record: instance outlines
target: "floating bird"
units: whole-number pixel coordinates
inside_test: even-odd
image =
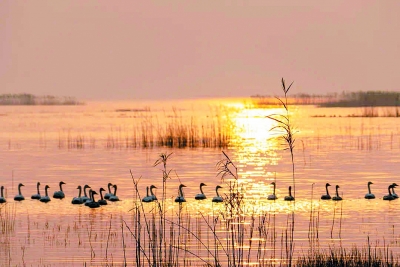
[[[340,188],[339,185],[336,185],[336,194],[332,199],[332,200],[337,201],[343,200],[342,199],[342,197],[340,197],[338,192],[338,188]]]
[[[46,203],[52,200],[50,198],[48,195],[48,190],[49,186],[47,184],[45,187],[45,196],[42,196],[40,199],[41,202],[45,202]]]
[[[180,184],[178,193],[180,194],[176,197],[175,202],[180,202],[178,203],[185,202],[186,202],[185,197],[184,199],[183,189],[181,188],[186,187],[185,185],[181,184]]]
[[[392,184],[388,186],[388,190],[389,194],[384,196],[383,199],[384,200],[388,200],[390,201],[395,199],[395,198],[392,194],[391,188],[392,190],[394,186],[393,184]]]
[[[145,196],[142,200],[142,202],[152,202],[153,200],[151,196],[149,194],[149,188],[147,185],[146,190],[146,198]]]
[[[219,195],[218,190],[219,188],[223,188],[221,186],[217,185],[215,191],[216,189],[216,192],[217,196],[213,197],[212,202],[223,202],[223,198]]]
[[[95,201],[94,196],[94,195],[98,193],[92,190],[90,190],[91,200],[92,201],[88,201],[84,204],[86,205],[86,203],[88,203],[87,207],[88,206],[91,208],[96,208],[100,207],[100,204],[99,203]]]
[[[40,199],[41,197],[39,189],[40,183],[41,182],[37,182],[37,194],[33,194],[31,197],[31,199]]]
[[[157,200],[157,198],[154,193],[153,190],[154,188],[158,188],[156,186],[152,185],[150,187],[150,196],[154,202],[154,200]]]
[[[84,202],[85,206],[89,206],[89,204],[93,201],[92,198],[92,194],[93,190],[91,189],[90,188],[88,193],[90,197],[90,198]]]
[[[119,201],[119,199],[117,195],[116,196],[117,190],[117,185],[114,184],[113,187],[114,187],[114,191],[113,195],[109,197],[109,201],[114,201],[112,202]]]
[[[365,199],[375,199],[375,195],[371,193],[370,185],[374,183],[370,182],[368,182],[367,187],[368,185],[368,192],[365,196]]]
[[[273,194],[269,195],[268,195],[267,199],[270,200],[276,200],[277,198],[276,193],[275,195],[276,186],[275,182],[270,183],[273,185]]]
[[[14,198],[15,201],[21,201],[25,199],[23,195],[21,193],[21,187],[24,186],[21,182],[18,186],[18,196],[17,194]]]
[[[107,187],[108,185],[108,190],[109,192],[105,194],[104,198],[107,199],[111,198],[109,197],[113,195],[111,192],[111,189],[112,183],[108,183]]]
[[[62,189],[62,185],[65,184],[63,181],[60,181],[59,185],[60,191],[58,191],[54,192],[53,197],[54,198],[58,199],[62,199],[66,196],[65,195]]]
[[[85,185],[83,189],[84,194],[85,195],[81,197],[83,203],[85,203],[85,202],[90,200],[86,191],[87,188],[91,188],[90,186],[86,185]],[[90,194],[89,195],[90,197]]]
[[[290,185],[288,189],[289,191],[289,195],[284,197],[284,200],[287,201],[292,201],[296,199],[292,196],[291,191],[291,187]]]
[[[100,188],[99,190],[101,198],[102,199],[98,200],[98,203],[101,205],[107,205],[107,201],[103,198],[103,196],[102,192],[106,190],[104,188]]]
[[[80,185],[76,188],[79,190],[78,197],[74,197],[71,202],[73,204],[83,204],[83,201],[81,196],[82,188]]]
[[[392,195],[395,199],[398,198],[399,198],[397,194],[395,193],[394,188],[398,186],[396,183],[391,184],[393,185],[392,190]]]
[[[0,202],[1,203],[5,203],[6,201],[6,200],[3,193],[5,192],[3,192],[4,190],[4,186],[1,186],[0,191],[1,189]]]
[[[206,196],[203,191],[202,187],[207,185],[203,183],[200,183],[200,192],[202,193],[196,194],[195,199],[197,200],[201,200],[206,199]]]
[[[321,198],[323,200],[330,200],[331,198],[331,197],[328,191],[328,186],[332,186],[328,183],[327,182],[325,186],[326,188],[326,195],[322,195]]]

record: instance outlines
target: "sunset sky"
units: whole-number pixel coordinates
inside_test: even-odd
[[[281,77],[294,82],[293,92],[319,93],[349,91],[385,90],[400,91],[400,0],[339,0],[331,1],[309,0],[248,0],[244,1],[204,0],[195,1],[179,0],[129,0],[125,1],[115,0],[2,0],[0,4],[0,93],[31,93],[39,95],[75,96],[80,99],[147,99],[250,96],[256,94],[281,94],[280,81]]]

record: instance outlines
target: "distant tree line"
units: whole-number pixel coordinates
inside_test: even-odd
[[[21,94],[4,94],[0,95],[0,105],[83,105],[84,103],[79,101],[73,97],[58,97],[50,95],[41,96],[37,96],[30,94],[23,93]]]
[[[292,95],[288,100],[291,104],[300,105],[316,105],[322,107],[364,107],[387,106],[400,106],[400,92],[376,91],[360,91],[356,92],[351,92],[333,93],[322,95],[301,93]],[[256,95],[251,97],[255,105],[260,106],[275,105],[279,104],[276,97],[270,96]]]

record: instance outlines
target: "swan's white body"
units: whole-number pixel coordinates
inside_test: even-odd
[[[108,183],[107,187],[108,185],[108,190],[109,192],[105,194],[104,198],[107,199],[111,198],[109,197],[113,195],[111,192],[111,189],[112,183]]]
[[[100,207],[100,204],[99,203],[95,201],[94,196],[94,195],[98,193],[92,190],[90,192],[91,197],[91,201],[86,202],[85,204],[85,206],[87,202],[88,203],[87,207],[88,206],[91,208],[96,208]]]
[[[45,187],[45,196],[42,196],[40,199],[41,202],[45,202],[46,203],[52,200],[50,198],[48,195],[48,190],[49,186],[47,184]]]
[[[289,191],[289,195],[284,197],[284,200],[287,201],[291,201],[295,200],[291,193],[291,187],[290,185],[288,189]]]
[[[62,189],[62,185],[65,184],[62,180],[59,184],[60,191],[58,191],[54,192],[53,197],[54,198],[58,199],[62,199],[65,198],[65,195]]]
[[[368,192],[365,196],[365,199],[375,199],[375,195],[371,193],[370,185],[374,183],[370,182],[368,182],[367,187],[368,185]]]
[[[107,202],[103,197],[102,192],[106,190],[104,188],[100,188],[100,193],[101,199],[97,202],[101,205],[105,205],[109,204]]]
[[[41,197],[39,189],[40,183],[41,182],[37,182],[37,193],[32,195],[31,198],[32,199],[38,199],[38,201]]]
[[[274,200],[278,199],[275,193],[276,187],[276,186],[275,182],[270,183],[273,185],[273,194],[269,195],[268,195],[267,199],[270,200]]]
[[[146,190],[146,198],[145,196],[142,200],[142,202],[151,202],[153,201],[151,196],[149,194],[149,188],[147,185]]]
[[[114,184],[113,187],[114,187],[114,191],[113,195],[109,197],[109,201],[114,201],[112,202],[119,201],[119,199],[116,193],[117,193],[117,185]]]
[[[328,183],[327,182],[325,187],[326,189],[326,194],[321,196],[321,199],[324,200],[330,200],[331,198],[331,197],[328,191],[328,186],[332,186]]]
[[[184,199],[183,189],[181,188],[186,187],[185,185],[181,184],[180,183],[179,190],[179,195],[176,197],[175,202],[180,202],[178,203],[185,202],[186,202],[185,197]]]
[[[1,186],[1,190],[0,188],[1,192],[0,199],[0,203],[5,203],[6,201],[6,200],[4,196],[4,191],[3,193],[4,189],[4,186]]]
[[[206,199],[206,196],[203,191],[202,187],[207,185],[203,183],[201,183],[200,186],[200,193],[198,194],[196,194],[195,199],[197,200],[201,200]]]
[[[80,185],[76,188],[79,190],[78,197],[74,197],[71,202],[73,204],[83,204],[83,201],[81,195],[82,188]]]
[[[392,194],[391,189],[393,189],[394,185],[392,184],[393,185],[389,185],[388,188],[388,192],[389,194],[384,196],[383,199],[384,200],[388,200],[390,201],[395,199],[395,198]]]
[[[18,196],[17,194],[14,198],[15,201],[21,201],[25,199],[21,192],[21,187],[24,186],[21,182],[18,186]]]
[[[223,198],[219,195],[218,190],[219,188],[223,188],[221,186],[217,185],[216,188],[216,195],[217,196],[213,197],[212,202],[223,202]]]
[[[340,188],[339,185],[336,185],[336,194],[333,198],[332,196],[332,200],[337,201],[341,201],[342,199],[342,197],[340,197],[338,192],[338,188]]]

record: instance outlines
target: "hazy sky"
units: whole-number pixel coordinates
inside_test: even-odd
[[[31,93],[41,95],[74,96],[83,99],[194,98],[198,97],[245,96],[256,94],[276,94],[281,92],[280,81],[281,77],[294,82],[293,92],[321,93],[338,91],[379,90],[400,90],[400,0],[335,0],[331,1],[311,0],[230,0],[125,0],[1,0],[0,8],[0,93]]]

